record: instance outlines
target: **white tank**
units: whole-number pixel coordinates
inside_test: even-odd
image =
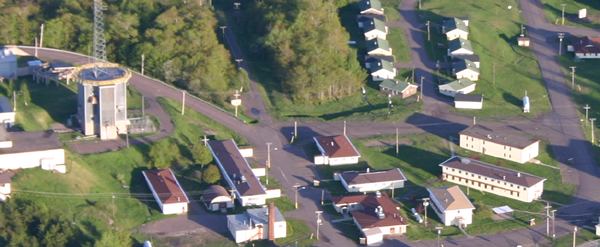
[[[529,98],[528,96],[524,96],[522,102],[523,100],[523,112],[525,113],[529,113],[530,111],[530,103]]]

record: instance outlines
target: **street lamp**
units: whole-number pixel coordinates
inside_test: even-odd
[[[298,191],[301,190],[302,190],[307,188],[304,186],[300,186],[299,184],[295,184],[293,187],[295,190],[295,201],[294,206],[295,204],[295,209],[299,208],[298,207]]]
[[[565,8],[566,4],[564,3],[562,3],[561,6],[561,25],[564,25],[565,19]]]
[[[443,229],[443,227],[439,226],[435,227],[435,228],[437,232],[437,246],[440,247],[441,247],[440,238],[441,232]]]
[[[319,228],[322,223],[322,221],[320,217],[320,215],[324,212],[322,211],[315,211],[316,215],[317,215],[317,219],[316,224],[317,222],[316,235],[316,239],[319,240]]]
[[[558,33],[559,43],[559,56],[562,55],[562,42],[564,38],[565,34],[561,32],[562,33]]]
[[[427,208],[429,205],[429,198],[423,198],[423,203],[422,203],[424,207],[424,225],[427,226]]]

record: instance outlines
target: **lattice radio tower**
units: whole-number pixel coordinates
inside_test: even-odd
[[[94,0],[94,24],[93,43],[94,49],[93,54],[94,64],[95,64],[93,72],[96,79],[101,71],[102,72],[98,66],[97,62],[102,62],[106,61],[106,43],[104,35],[104,16],[103,12],[105,9],[105,7],[101,0]]]

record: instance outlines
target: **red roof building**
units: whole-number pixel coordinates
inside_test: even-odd
[[[163,169],[159,170],[151,170],[141,171],[155,199],[159,205],[163,214],[180,214],[188,212],[188,206],[189,200],[176,178],[171,169]]]
[[[584,37],[582,38],[578,38],[573,41],[571,46],[567,47],[569,51],[573,51],[576,58],[581,59],[600,59],[600,37]]]
[[[358,159],[360,158],[360,154],[351,142],[349,138],[345,135],[338,135],[334,136],[323,136],[313,137],[314,140],[322,156],[315,157],[315,164],[342,165],[350,164],[354,164],[358,163]]]

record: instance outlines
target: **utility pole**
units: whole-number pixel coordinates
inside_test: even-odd
[[[324,203],[324,200],[325,190],[323,189],[321,189],[321,205],[325,204]]]
[[[561,12],[561,16],[562,22],[561,20],[561,25],[564,25],[565,23],[565,8],[566,4],[562,3],[561,6],[562,11]]]
[[[396,150],[396,155],[400,154],[399,153],[399,132],[397,127],[396,130],[396,146],[395,144]]]
[[[591,132],[592,144],[596,143],[595,142],[594,129],[595,126],[594,125],[595,120],[596,122],[596,118],[590,118],[591,126]]]
[[[222,31],[223,39],[225,42],[225,30],[227,26],[219,26]]]
[[[17,108],[16,95],[16,91],[13,91],[13,112],[16,112]]]
[[[298,135],[297,126],[297,121],[294,121],[294,137],[296,140]]]
[[[555,239],[556,238],[555,231],[555,212],[558,210],[553,210],[551,211],[552,227],[552,239]]]
[[[142,94],[141,99],[141,103],[142,113],[142,117],[146,116],[145,115],[145,98]]]
[[[40,26],[40,33],[39,46],[40,48],[43,47],[43,43],[44,31],[44,25],[43,22]]]
[[[317,222],[316,233],[316,239],[319,240],[319,228],[321,224],[322,220],[321,222],[320,214],[321,215],[323,211],[315,211],[316,215],[317,215],[317,219],[316,224]]]
[[[585,111],[585,125],[587,125],[589,120],[588,115],[588,113],[591,108],[587,103],[584,107]]]
[[[38,55],[38,39],[39,38],[35,37],[35,41],[33,42],[35,42],[34,47],[34,56],[37,57]]]
[[[422,7],[421,0],[418,0],[418,8],[420,11]]]
[[[544,207],[546,210],[546,235],[549,236],[550,236],[550,210],[551,206],[550,206],[548,201],[546,201],[546,206]]]
[[[427,29],[427,40],[430,41],[430,22],[428,19],[426,23]]]
[[[129,125],[127,125],[126,128],[126,134],[125,132],[126,136],[126,147],[128,148],[130,147],[129,136]]]
[[[300,184],[296,184],[292,187],[295,189],[295,199],[294,201],[295,209],[298,209],[298,191],[304,189],[305,189],[305,187],[298,185]]]
[[[473,125],[476,125],[477,124],[476,117],[477,116],[473,116]]]
[[[346,128],[347,130],[346,120],[344,120],[343,123],[343,135],[346,136],[347,135]]]
[[[265,173],[266,177],[266,183],[268,186],[269,182],[269,178],[268,176],[269,170],[271,166],[271,159],[270,155],[271,149],[271,144],[273,143],[268,142],[266,143],[267,147],[267,154],[266,171]]]
[[[493,85],[495,88],[496,76],[496,65],[494,61],[493,64],[493,68],[492,66],[493,72],[492,70],[493,74]]]
[[[143,54],[141,54],[141,74],[144,75],[144,69],[145,55]]]
[[[424,213],[424,225],[427,226],[427,208],[429,205],[429,199],[431,198],[423,198],[422,201],[423,199]]]
[[[181,113],[182,117],[184,115],[185,105],[185,94],[186,94],[185,90],[182,90],[182,106]]]
[[[572,88],[574,91],[575,87],[575,72],[576,66],[572,66],[568,67],[571,69],[571,82]]]
[[[423,86],[424,76],[421,76],[420,85],[420,97],[424,102],[423,93],[424,89]]]
[[[444,228],[440,226],[439,226],[435,227],[435,228],[437,232],[437,246],[440,247],[442,246],[440,240],[441,230]]]
[[[562,33],[558,33],[559,41],[559,56],[563,55],[562,54],[562,42],[564,37],[564,33],[560,32]]]
[[[572,247],[576,247],[576,234],[578,230],[577,226],[575,226],[573,232]]]
[[[239,98],[241,95],[239,91],[237,89],[234,94],[235,103],[233,104],[235,109],[235,114],[234,114],[237,119],[238,116],[238,106],[239,106],[238,102]]]

